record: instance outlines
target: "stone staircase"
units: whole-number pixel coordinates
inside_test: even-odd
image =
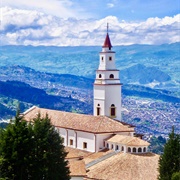
[[[90,162],[91,163],[86,164],[86,169],[94,165],[107,159],[118,153],[120,151],[114,151],[112,152],[111,152],[97,159]]]

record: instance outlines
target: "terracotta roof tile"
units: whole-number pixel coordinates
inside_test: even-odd
[[[77,130],[94,133],[107,133],[126,132],[134,132],[134,128],[124,125],[120,122],[112,119],[105,116],[97,116],[80,114],[67,112],[54,110],[39,108],[35,106],[34,107],[24,113],[24,116],[25,120],[30,121],[36,117],[39,112],[43,118],[47,113],[51,120],[52,124],[57,127],[61,127],[64,128]]]
[[[76,160],[72,161],[69,161],[70,173],[71,178],[73,176],[77,177],[78,176],[82,177],[86,176],[85,162],[82,160]]]
[[[157,180],[158,172],[158,165],[159,155],[148,153],[143,155],[139,155],[126,153],[119,153],[95,165],[90,167],[88,172],[87,173],[87,179],[93,179],[110,180],[108,179],[117,180],[121,180],[119,179],[126,180]]]
[[[149,143],[139,138],[130,136],[120,135],[114,135],[114,136],[108,139],[107,141],[110,142],[114,142],[124,144],[130,146],[148,146],[149,144]]]

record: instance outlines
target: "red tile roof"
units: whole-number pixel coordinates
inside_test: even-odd
[[[124,144],[130,146],[147,146],[151,145],[147,142],[137,137],[128,136],[122,135],[117,135],[119,134],[115,135],[107,140],[109,142],[119,143]]]
[[[43,118],[47,113],[51,121],[54,126],[63,128],[76,130],[93,133],[97,134],[100,133],[108,133],[127,132],[134,132],[134,128],[130,127],[128,125],[124,125],[120,122],[118,121],[105,116],[97,116],[80,114],[67,112],[54,110],[39,108],[35,106],[34,107],[24,113],[24,119],[28,121],[32,121],[33,119],[37,117],[37,116],[39,112]]]
[[[111,48],[112,47],[110,39],[108,33],[107,33],[104,43],[103,47],[106,47]]]

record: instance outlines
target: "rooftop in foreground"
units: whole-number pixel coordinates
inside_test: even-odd
[[[110,179],[117,180],[121,179],[126,180],[157,180],[158,172],[158,165],[159,155],[151,153],[137,154],[132,154],[120,152],[113,156],[98,163],[86,169],[86,175],[85,180],[92,179],[108,180]],[[84,165],[85,165],[94,160],[108,153],[111,153],[111,151],[104,151],[96,153],[87,153],[84,151],[78,150],[77,149],[75,153],[73,148],[67,148],[69,149],[65,149],[71,154],[73,153],[71,151],[77,155],[74,156],[81,155],[82,160],[80,160],[80,161],[84,161]],[[83,169],[83,175],[84,175],[84,171],[83,162],[80,162],[76,159],[78,162],[70,162],[70,165],[76,166],[78,163],[80,164],[82,169]],[[80,174],[82,174],[82,173],[79,169]]]

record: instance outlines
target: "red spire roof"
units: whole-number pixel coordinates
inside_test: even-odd
[[[106,47],[110,48],[110,50],[112,46],[111,43],[108,33],[107,33],[104,43],[103,48]]]

